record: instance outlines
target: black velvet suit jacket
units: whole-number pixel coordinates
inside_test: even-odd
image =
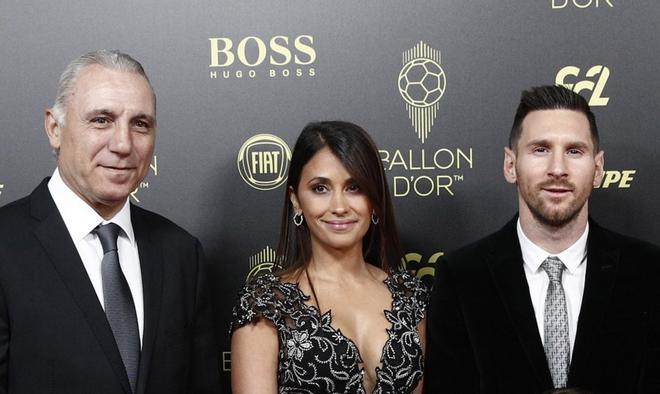
[[[428,332],[425,393],[514,393],[535,394],[553,388],[528,289],[514,219],[498,232],[446,256],[438,262],[428,318]],[[591,221],[587,245],[587,269],[583,297],[569,373],[568,386],[587,389],[595,393],[660,393],[660,249],[655,246],[610,232]]]
[[[45,394],[49,393],[80,394],[130,393],[129,382],[108,322],[77,251],[47,188],[45,179],[32,194],[0,209],[0,393]],[[196,239],[165,218],[132,205],[131,218],[138,245],[143,283],[144,311],[144,330],[137,393],[144,394],[219,393],[219,382],[217,351],[204,276],[202,248]]]

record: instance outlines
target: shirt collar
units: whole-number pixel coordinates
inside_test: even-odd
[[[574,273],[583,262],[586,261],[586,250],[589,227],[588,221],[583,233],[574,244],[558,254],[553,254],[546,251],[529,240],[523,231],[520,223],[520,219],[517,220],[517,232],[524,264],[533,272],[537,272],[542,264],[548,256],[556,256],[562,261],[570,273]]]
[[[135,245],[135,239],[130,214],[130,204],[128,198],[118,213],[113,217],[107,221],[102,217],[89,205],[66,185],[60,175],[58,168],[56,168],[48,184],[49,191],[61,215],[74,243],[83,239],[100,224],[105,224],[109,222],[113,222],[120,226],[132,245]]]

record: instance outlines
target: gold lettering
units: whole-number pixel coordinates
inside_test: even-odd
[[[223,67],[231,65],[235,59],[234,54],[230,51],[233,45],[232,41],[227,38],[209,38],[211,49],[211,63],[209,67]],[[226,60],[222,63],[220,63],[219,58],[219,54],[225,54]],[[225,44],[221,49],[220,44],[221,42]]]
[[[457,149],[457,153],[458,157],[457,164],[456,168],[459,169],[461,168],[461,160],[459,159],[463,158],[469,165],[469,168],[472,169],[473,167],[473,153],[472,148],[469,148],[469,155],[466,155],[463,150],[459,149]]]
[[[604,179],[601,186],[603,188],[607,188],[612,184],[619,182],[621,178],[621,173],[618,171],[607,171],[606,170]]]
[[[563,4],[558,4],[557,0],[552,0],[552,9],[558,9],[566,7],[567,3],[568,5],[568,0],[564,0]]]
[[[158,174],[158,162],[157,155],[154,155],[153,158],[152,162],[150,165],[150,167],[153,171],[155,176],[159,175]]]
[[[437,195],[440,195],[440,191],[441,189],[445,189],[448,194],[453,196],[454,194],[452,190],[449,188],[452,186],[453,182],[452,177],[448,175],[439,175],[436,177],[436,181]],[[441,180],[445,180],[445,182],[441,182]]]
[[[237,54],[239,59],[244,65],[251,66],[256,66],[260,64],[265,60],[267,52],[266,46],[264,42],[259,38],[254,36],[248,36],[240,41],[237,47]],[[246,55],[246,47],[249,41],[253,40],[257,46],[258,51],[256,60],[252,63],[249,62]]]
[[[257,165],[260,165],[261,161],[257,158],[260,156],[261,152],[251,152],[251,158],[250,163],[251,171],[249,171],[253,174],[262,172],[261,171],[260,167],[258,172],[257,168]]]
[[[284,36],[273,36],[270,41],[270,47],[272,51],[282,56],[284,60],[277,62],[272,54],[270,57],[270,64],[275,65],[282,66],[290,63],[291,59],[291,52],[286,45],[288,45],[288,37]],[[278,40],[282,40],[284,45],[279,45]]]
[[[294,56],[294,60],[296,64],[303,65],[308,65],[314,62],[316,58],[316,50],[312,47],[313,41],[313,37],[309,35],[302,35],[297,37],[294,41],[294,47],[300,52],[307,55],[308,59],[302,59],[296,55]]]
[[[588,70],[586,76],[589,77],[593,77],[600,74],[599,78],[593,89],[592,95],[589,101],[589,105],[594,106],[606,106],[609,101],[609,97],[602,97],[602,93],[605,86],[610,75],[609,68],[601,65],[596,65]]]
[[[445,148],[440,148],[442,149],[437,150],[434,155],[434,164],[435,164],[437,168],[443,169],[447,169],[454,165],[454,157],[453,153],[449,150]],[[439,154],[442,154],[440,153],[447,154],[449,158],[449,160],[447,164],[443,164],[439,163],[438,158]]]
[[[621,182],[620,180],[619,187],[622,188],[630,188],[632,180],[633,180],[633,176],[636,172],[636,170],[623,170],[622,173]]]
[[[393,157],[392,161],[389,166],[388,170],[393,170],[391,169],[395,166],[400,166],[404,169],[408,169],[404,159],[400,151],[396,150]]]
[[[410,184],[407,178],[406,177],[398,176],[394,176],[393,179],[394,192],[393,193],[395,197],[402,197],[408,195],[408,194],[410,190]],[[400,191],[399,187],[402,183],[405,187],[405,191]]]
[[[572,76],[577,77],[580,72],[580,68],[573,66],[566,66],[559,71],[556,76],[555,83],[558,85],[564,86],[568,89],[573,89],[574,84],[566,82],[566,76]]]
[[[272,168],[271,173],[277,174],[279,171],[279,158],[280,152],[274,151],[276,152],[270,152],[270,154],[272,157]]]
[[[222,352],[222,368],[223,372],[226,372],[231,371],[231,352]]]

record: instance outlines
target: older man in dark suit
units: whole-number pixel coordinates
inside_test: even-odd
[[[545,85],[523,93],[504,155],[504,177],[518,187],[519,214],[496,233],[447,255],[439,262],[429,315],[425,393],[539,393],[556,388],[570,387],[600,393],[660,393],[660,248],[604,229],[588,217],[588,199],[593,188],[602,181],[605,154],[600,150],[595,117],[582,97],[563,87]]]
[[[100,50],[82,56],[71,63],[62,74],[54,106],[45,113],[46,134],[57,156],[57,166],[51,178],[43,181],[29,196],[0,208],[0,393],[56,393],[69,394],[152,393],[219,393],[217,350],[205,280],[202,248],[197,239],[165,218],[130,204],[127,198],[147,173],[153,152],[156,129],[156,97],[140,63],[122,52]]]

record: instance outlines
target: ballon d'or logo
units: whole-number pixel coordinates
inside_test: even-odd
[[[250,264],[250,270],[246,278],[246,283],[259,276],[272,272],[274,266],[275,260],[275,251],[268,246],[266,246],[263,250],[254,255],[249,258]]]
[[[398,89],[405,102],[412,124],[420,140],[424,143],[428,136],[436,118],[439,107],[439,102],[445,91],[446,83],[445,73],[441,67],[440,52],[428,46],[421,40],[416,46],[403,53],[403,66],[398,77]]]
[[[249,185],[258,190],[270,190],[278,187],[286,181],[288,169],[291,158],[291,152],[287,144],[280,138],[274,135],[268,134],[258,134],[248,139],[241,147],[237,159],[237,164],[239,172],[243,180]]]

